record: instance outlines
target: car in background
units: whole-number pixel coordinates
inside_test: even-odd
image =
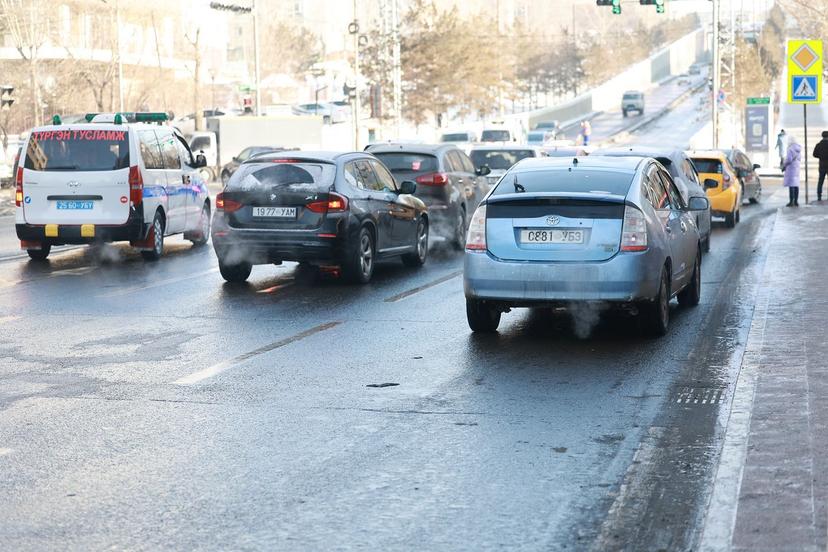
[[[694,165],[705,188],[710,202],[712,215],[725,218],[726,227],[733,228],[740,220],[740,211],[742,200],[742,189],[738,175],[728,159],[725,152],[717,150],[708,150],[706,151],[691,151],[687,152]]]
[[[686,73],[683,73],[676,76],[676,83],[681,86],[682,85],[690,85],[692,81],[690,75]]]
[[[490,188],[486,179],[487,170],[476,170],[468,156],[454,144],[425,145],[405,144],[375,144],[365,148],[386,166],[398,182],[413,180],[417,185],[417,195],[428,207],[431,229],[434,234],[449,239],[456,249],[463,250],[469,216]]]
[[[503,145],[475,145],[470,152],[470,158],[476,170],[481,171],[486,166],[489,171],[487,175],[488,182],[492,186],[516,163],[527,158],[543,157],[544,153],[541,148],[533,146]]]
[[[209,131],[195,131],[189,138],[189,143],[191,151],[205,156],[208,165],[198,170],[203,178],[207,183],[215,180],[218,163],[218,153],[217,140],[215,132]]]
[[[560,132],[560,126],[558,120],[551,120],[547,121],[542,121],[535,124],[532,130],[544,130],[551,131],[557,134]]]
[[[455,131],[448,131],[441,134],[438,140],[441,143],[468,144],[475,143],[478,139],[477,134],[472,131],[459,130]]]
[[[481,133],[480,138],[480,142],[512,142],[517,140],[510,129],[501,127],[490,127],[484,129]]]
[[[33,260],[45,260],[55,245],[128,241],[148,260],[155,260],[163,256],[165,236],[181,234],[195,245],[205,245],[210,235],[210,195],[197,170],[207,164],[203,156],[193,154],[183,136],[173,127],[161,124],[167,120],[166,113],[130,113],[131,123],[119,114],[88,114],[89,123],[65,125],[60,123],[34,128],[24,144],[15,179],[16,230],[21,246]]]
[[[691,75],[700,75],[705,68],[706,64],[696,62],[696,63],[691,64],[687,72]]]
[[[245,161],[217,197],[212,237],[221,275],[229,282],[239,283],[248,279],[253,265],[296,261],[312,265],[340,265],[344,278],[355,283],[367,283],[372,277],[376,261],[385,258],[401,258],[405,266],[418,267],[425,263],[428,255],[429,217],[425,204],[413,195],[417,187],[414,182],[406,180],[399,185],[381,162],[372,155],[361,152],[346,153],[326,152],[283,152],[260,155]]]
[[[515,307],[548,307],[576,309],[585,304],[597,311],[607,306],[635,313],[649,334],[665,335],[669,324],[671,299],[677,295],[680,305],[695,306],[700,302],[701,264],[700,240],[692,210],[708,209],[708,198],[694,198],[686,205],[668,172],[655,159],[635,157],[590,157],[570,159],[526,159],[512,167],[474,213],[468,234],[464,267],[464,287],[469,327],[476,332],[495,332],[502,314]]]
[[[321,102],[317,103],[313,103],[299,104],[292,106],[292,114],[299,116],[322,116],[324,124],[331,124],[342,123],[346,121],[350,118],[350,107],[326,102]]]
[[[679,149],[647,146],[603,148],[593,151],[591,155],[598,156],[625,157],[650,157],[655,159],[667,169],[680,192],[685,203],[689,202],[691,197],[707,197],[705,190],[699,180],[699,176],[692,162],[685,152]],[[705,211],[695,211],[696,222],[701,238],[702,247],[704,251],[710,251],[711,227],[711,213],[709,208]]]
[[[221,170],[221,180],[223,185],[227,184],[229,180],[242,163],[253,157],[266,153],[285,151],[286,148],[263,146],[252,146],[243,149],[238,155],[232,158],[232,160],[224,165]]]
[[[544,154],[548,157],[576,157],[589,155],[592,148],[588,146],[568,145],[557,145],[551,146],[547,145],[542,148]]]
[[[546,130],[540,129],[542,130],[536,130],[530,131],[527,135],[527,144],[534,146],[542,146],[551,141],[556,139],[557,135],[554,131]]]
[[[640,115],[644,115],[645,103],[644,92],[633,90],[632,90],[623,93],[621,105],[623,117],[627,118],[631,111],[635,111]]]
[[[761,181],[756,171],[762,166],[752,163],[746,154],[741,149],[735,148],[725,151],[731,164],[735,170],[743,189],[743,198],[748,199],[749,203],[754,204],[758,203],[761,199],[762,191]]]

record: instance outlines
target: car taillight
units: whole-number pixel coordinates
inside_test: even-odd
[[[645,216],[639,209],[630,206],[626,206],[624,216],[621,244],[621,251],[632,252],[639,252],[648,250],[647,239],[647,226]]]
[[[133,206],[137,206],[142,203],[143,193],[143,179],[139,166],[130,166],[128,179],[130,194],[130,200]]]
[[[417,183],[422,185],[437,186],[442,186],[448,184],[449,179],[447,173],[436,172],[434,173],[430,173],[418,176],[416,179]]]
[[[473,215],[467,232],[466,245],[466,250],[471,251],[484,251],[487,249],[486,236],[486,205],[480,205],[475,211]]]
[[[224,193],[222,192],[216,195],[215,206],[217,211],[221,211],[229,213],[234,212],[242,208],[242,203],[225,197]]]
[[[723,190],[728,189],[731,185],[731,178],[729,174],[724,174],[723,177],[723,181],[722,188]]]
[[[329,193],[329,198],[326,200],[310,202],[306,204],[306,208],[312,212],[319,213],[344,212],[348,209],[348,202],[347,198],[335,193]]]
[[[15,205],[18,207],[22,206],[24,197],[23,194],[23,167],[18,167],[16,176],[15,181],[16,188],[15,195]]]

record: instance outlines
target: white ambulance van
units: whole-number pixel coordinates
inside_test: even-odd
[[[206,244],[210,234],[210,201],[207,186],[198,171],[207,164],[203,156],[194,156],[182,135],[174,128],[163,124],[167,117],[165,113],[117,113],[113,114],[87,114],[85,124],[62,124],[56,115],[52,125],[33,128],[22,148],[20,161],[15,175],[16,229],[22,248],[35,260],[45,260],[53,245],[129,241],[148,260],[158,259],[163,253],[165,236],[182,233],[196,245]]]

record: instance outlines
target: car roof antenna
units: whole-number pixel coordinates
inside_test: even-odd
[[[517,175],[514,176],[513,186],[514,184],[515,193],[521,193],[526,191],[524,187],[520,184],[518,182]]]

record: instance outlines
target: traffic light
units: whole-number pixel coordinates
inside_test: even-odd
[[[613,0],[596,0],[597,7],[598,6],[609,6],[613,5]]]
[[[656,13],[665,13],[665,0],[639,0],[640,5],[656,5]]]
[[[615,14],[621,14],[621,0],[612,0],[612,13]]]
[[[14,91],[14,87],[9,85],[0,86],[0,108],[5,109],[9,109],[15,100],[12,96]]]

